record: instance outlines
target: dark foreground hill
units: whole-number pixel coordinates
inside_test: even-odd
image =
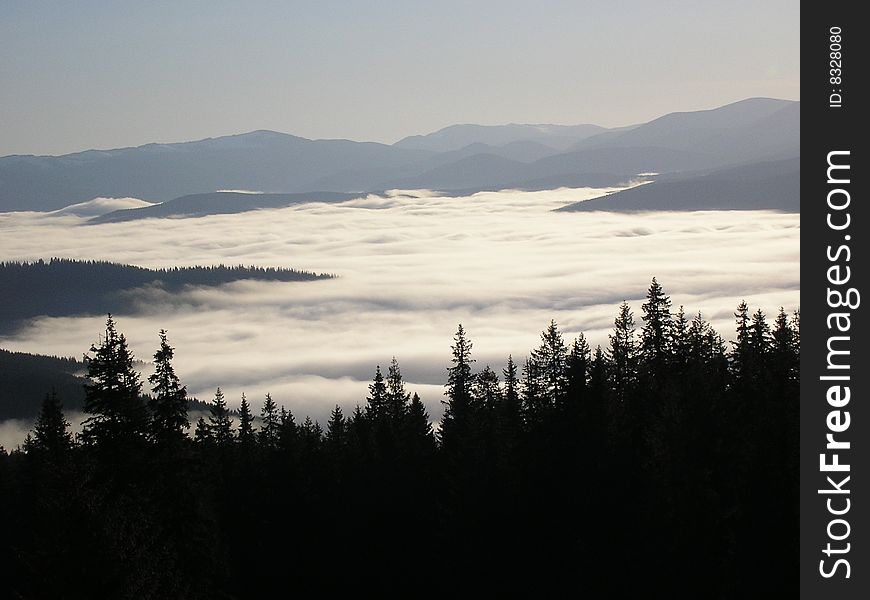
[[[63,358],[16,352],[0,349],[0,421],[8,419],[33,419],[38,414],[41,403],[46,394],[54,390],[62,400],[66,411],[81,411],[83,406],[86,365],[74,358]]]
[[[293,282],[312,281],[333,276],[292,269],[254,267],[202,266],[165,269],[151,269],[108,262],[53,259],[49,261],[0,263],[0,329],[0,333],[10,331],[22,320],[39,316],[61,317],[75,315],[95,315],[127,311],[137,308],[137,292],[146,288],[170,293],[177,292],[186,286],[216,286],[241,280]]]

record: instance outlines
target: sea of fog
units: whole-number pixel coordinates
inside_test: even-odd
[[[602,190],[565,189],[539,192],[487,192],[449,199],[422,192],[406,192],[333,204],[314,203],[282,209],[185,219],[155,219],[93,226],[74,214],[0,213],[0,261],[60,257],[109,260],[148,267],[224,264],[279,266],[333,273],[339,278],[315,282],[271,283],[240,282],[215,289],[191,289],[177,296],[143,294],[139,313],[115,315],[137,358],[149,360],[158,344],[157,330],[165,327],[176,350],[176,370],[192,394],[207,401],[219,385],[234,406],[244,391],[258,409],[265,392],[300,416],[307,414],[322,421],[336,403],[348,410],[364,402],[376,364],[384,368],[395,355],[411,390],[420,394],[434,419],[439,417],[452,336],[461,322],[471,336],[476,365],[501,369],[510,353],[519,364],[553,318],[569,340],[582,331],[592,343],[605,345],[619,303],[627,299],[640,322],[640,306],[651,277],[656,276],[674,302],[691,314],[700,310],[725,338],[733,336],[733,311],[741,299],[773,316],[780,306],[792,312],[799,304],[799,215],[760,211],[681,212],[636,214],[551,212],[554,208],[602,194]],[[18,351],[80,357],[101,333],[105,316],[39,319],[12,337],[0,338],[0,347]]]

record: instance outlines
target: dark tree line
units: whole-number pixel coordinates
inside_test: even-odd
[[[0,262],[0,296],[15,294],[15,302],[0,302],[0,332],[12,331],[20,320],[40,316],[63,316],[81,314],[105,314],[111,307],[115,310],[132,310],[136,308],[136,296],[125,292],[145,287],[171,292],[177,291],[186,286],[217,286],[240,280],[279,281],[310,281],[333,277],[331,275],[287,268],[215,265],[152,269],[103,261],[54,258],[30,262]]]
[[[621,304],[607,346],[592,348],[582,334],[567,342],[554,321],[542,332],[540,344],[518,365],[511,356],[502,370],[476,364],[469,335],[460,324],[453,340],[442,418],[436,434],[421,399],[407,389],[397,360],[376,369],[364,404],[347,415],[336,405],[324,427],[307,417],[301,421],[267,394],[257,415],[245,396],[238,411],[231,411],[219,387],[207,415],[190,424],[186,390],[172,369],[173,351],[163,330],[145,391],[125,339],[110,316],[102,340],[90,348],[85,406],[89,417],[74,440],[56,394],[47,395],[40,415],[22,450],[0,454],[0,508],[7,519],[0,554],[4,582],[17,598],[246,598],[368,591],[384,597],[564,596],[733,598],[794,595],[797,580],[799,316],[780,311],[772,323],[742,302],[736,310],[736,340],[728,345],[701,316],[677,311],[654,278],[638,321],[627,303]]]

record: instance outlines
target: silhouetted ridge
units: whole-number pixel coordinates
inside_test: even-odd
[[[293,282],[312,281],[333,276],[286,268],[219,265],[152,269],[103,261],[85,261],[54,258],[48,261],[0,263],[0,289],[15,295],[16,301],[0,303],[0,332],[9,331],[19,320],[41,316],[65,316],[128,311],[136,307],[136,293],[127,293],[147,286],[172,293],[177,292],[187,286],[217,286],[241,280]]]

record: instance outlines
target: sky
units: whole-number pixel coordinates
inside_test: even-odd
[[[406,0],[234,1],[97,1],[3,0],[0,4],[0,154],[61,154],[89,148],[108,148],[197,139],[266,128],[311,138],[341,138],[392,143],[407,135],[430,132],[455,123],[592,123],[609,127],[639,123],[672,111],[708,109],[755,95],[799,100],[799,3],[795,0],[746,1],[632,0],[602,2],[501,0],[412,2]]]
[[[215,289],[192,289],[174,296],[155,291],[143,294],[138,312],[114,315],[137,358],[149,361],[158,345],[158,330],[167,328],[177,373],[193,395],[208,401],[220,385],[231,405],[237,406],[243,391],[258,410],[266,393],[299,416],[309,415],[323,422],[337,403],[347,412],[364,402],[376,364],[384,368],[395,355],[412,392],[418,393],[434,418],[439,418],[453,333],[461,322],[472,339],[476,370],[489,365],[500,374],[510,353],[518,364],[540,343],[540,334],[554,318],[569,342],[582,331],[591,343],[606,346],[620,302],[628,301],[641,328],[640,304],[654,275],[677,308],[683,304],[689,316],[701,311],[725,339],[733,336],[735,307],[742,300],[774,317],[780,306],[791,312],[799,307],[800,215],[762,211],[666,212],[631,214],[592,212],[551,212],[554,208],[601,194],[603,190],[565,189],[541,192],[483,192],[469,197],[443,198],[422,192],[386,197],[370,196],[337,204],[312,203],[288,208],[186,219],[155,219],[91,226],[72,214],[0,213],[0,261],[56,256],[117,261],[149,267],[222,263],[283,266],[338,274],[336,279],[311,282],[239,282]],[[104,328],[105,316],[39,319],[13,336],[0,339],[0,348],[80,358]],[[0,427],[0,445],[15,447],[14,430],[23,437],[30,423]]]

